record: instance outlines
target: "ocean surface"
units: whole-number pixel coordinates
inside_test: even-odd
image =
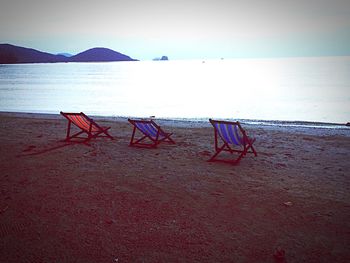
[[[96,63],[61,63],[0,65],[0,111],[13,112],[51,113],[57,114],[61,111],[72,112],[83,112],[89,115],[108,116],[172,118],[198,120],[212,118],[241,119],[254,122],[296,124],[310,123],[343,124],[350,121],[350,57],[319,57],[315,58],[245,59],[157,61],[118,62]]]

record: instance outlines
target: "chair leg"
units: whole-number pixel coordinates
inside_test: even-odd
[[[70,138],[70,133],[71,125],[71,121],[68,121],[68,124],[66,136],[66,140],[67,142]]]
[[[256,157],[257,157],[257,153],[253,146],[251,144],[251,148],[255,156]]]
[[[145,135],[135,141],[136,129],[136,128],[134,125],[133,131],[129,145],[130,146],[136,146],[140,147],[155,148],[157,145],[157,141],[155,141],[151,140],[148,136]],[[141,142],[147,138],[148,138],[153,142],[151,143],[143,143]]]
[[[248,152],[244,151],[243,151],[235,161],[234,159],[234,163],[238,163],[246,154]]]
[[[240,160],[246,155],[247,151],[248,148],[244,149],[246,150],[240,151],[236,150],[232,150],[228,145],[224,144],[223,146],[217,148],[216,153],[207,161],[209,162],[213,162],[215,161],[227,163],[234,164],[234,165],[239,163]],[[215,159],[223,150],[224,152],[224,150],[229,152],[231,154],[239,153],[239,155],[236,159],[232,160],[229,160]],[[229,148],[225,150],[225,147]]]
[[[133,142],[136,130],[136,128],[134,125],[133,131],[129,145],[130,146],[134,145],[133,144]]]
[[[99,135],[104,134],[107,136],[103,136],[103,135],[99,137],[107,137],[111,139],[112,140],[114,140],[114,138],[107,132],[109,128],[108,128],[104,130],[102,130],[94,134],[90,134],[92,135],[88,137],[93,138],[97,138]]]
[[[248,147],[246,148],[246,152],[247,154],[249,149],[251,149],[251,152],[248,153],[252,153],[253,153],[255,157],[257,157],[257,153],[252,144],[248,145]]]
[[[169,143],[174,144],[176,144],[174,140],[170,137],[172,134],[168,134],[168,136],[166,137]]]
[[[218,156],[219,153],[224,149],[225,145],[223,145],[223,146],[217,149],[215,154],[207,161],[210,162],[217,161],[215,160],[216,156]]]
[[[112,140],[114,140],[114,136],[113,138],[107,131],[109,129],[105,130],[104,132],[106,135],[108,137]]]
[[[78,132],[72,135],[67,137],[65,141],[69,141],[74,138],[78,138],[79,135],[85,132],[86,131],[81,131],[79,132]],[[89,137],[88,136],[87,140],[91,139]],[[81,138],[80,136],[79,138]]]
[[[166,136],[160,140],[157,140],[157,144],[159,144],[161,142],[166,142],[172,144],[176,144],[174,140],[171,138],[169,137],[173,134],[166,134]]]

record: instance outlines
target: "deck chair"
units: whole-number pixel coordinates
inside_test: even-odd
[[[103,137],[107,137],[113,140],[114,138],[107,131],[111,128],[109,127],[103,127],[99,125],[94,121],[82,112],[78,113],[66,113],[61,111],[60,114],[64,116],[68,121],[67,133],[65,141],[70,141],[73,139],[83,139],[84,142],[89,141],[90,139],[98,137],[98,136]],[[80,131],[71,135],[71,125],[72,123],[77,127],[81,130]],[[79,137],[79,135],[83,134],[87,134],[87,137]]]
[[[207,161],[220,161],[229,163],[233,164],[237,164],[247,153],[252,153],[257,157],[257,153],[253,146],[255,140],[254,138],[250,138],[246,135],[246,131],[242,127],[239,122],[221,121],[209,119],[210,123],[214,126],[215,146],[215,154]],[[222,151],[226,151],[232,154],[237,153],[238,155],[236,159],[230,160],[215,159]],[[223,145],[218,145],[220,141]]]
[[[163,142],[167,142],[171,144],[175,144],[174,140],[170,137],[173,133],[167,133],[162,130],[160,126],[156,124],[153,120],[135,119],[127,119],[133,126],[133,130],[132,135],[129,146],[135,146],[149,148],[156,148],[159,143]],[[141,133],[141,138],[135,140],[135,136],[137,132],[137,130],[140,135]]]

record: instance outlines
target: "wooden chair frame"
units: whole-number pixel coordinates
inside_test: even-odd
[[[94,138],[99,137],[107,137],[113,140],[114,139],[108,132],[108,130],[112,127],[104,127],[99,125],[91,118],[86,115],[82,112],[78,113],[72,113],[62,112],[61,110],[60,114],[64,116],[68,121],[68,124],[66,137],[65,141],[72,141],[72,139],[83,139],[83,142],[86,142]],[[73,134],[71,134],[71,125],[72,123],[77,127],[81,130],[80,131]],[[81,134],[87,134],[87,137],[80,137]]]
[[[257,153],[253,146],[254,141],[255,143],[255,138],[251,138],[247,136],[246,132],[238,121],[234,122],[230,121],[222,121],[209,119],[210,123],[214,126],[215,153],[208,161],[212,162],[217,161],[224,162],[232,164],[238,164],[241,159],[248,153],[252,153],[257,157]],[[218,130],[216,124],[221,125],[236,125],[241,133],[242,137],[238,137],[236,143],[229,142]],[[230,160],[217,159],[216,157],[223,151],[227,151],[231,154],[238,153],[238,157],[236,159]],[[233,149],[234,146],[240,147],[242,149]],[[220,144],[220,140],[221,142],[223,144]]]
[[[167,133],[157,124],[151,119],[150,120],[142,119],[128,119],[129,123],[133,124],[133,130],[129,146],[133,146],[147,148],[155,148],[162,142],[166,142],[171,144],[175,144],[175,141],[170,137],[173,133]],[[137,139],[135,137],[137,131],[142,134],[142,137]],[[147,142],[148,139],[148,144]]]

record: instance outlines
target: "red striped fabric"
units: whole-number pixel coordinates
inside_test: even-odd
[[[79,115],[68,115],[67,117],[76,125],[80,128],[86,131],[89,131],[91,122],[83,116]],[[92,124],[91,131],[93,132],[101,130],[93,124]]]

